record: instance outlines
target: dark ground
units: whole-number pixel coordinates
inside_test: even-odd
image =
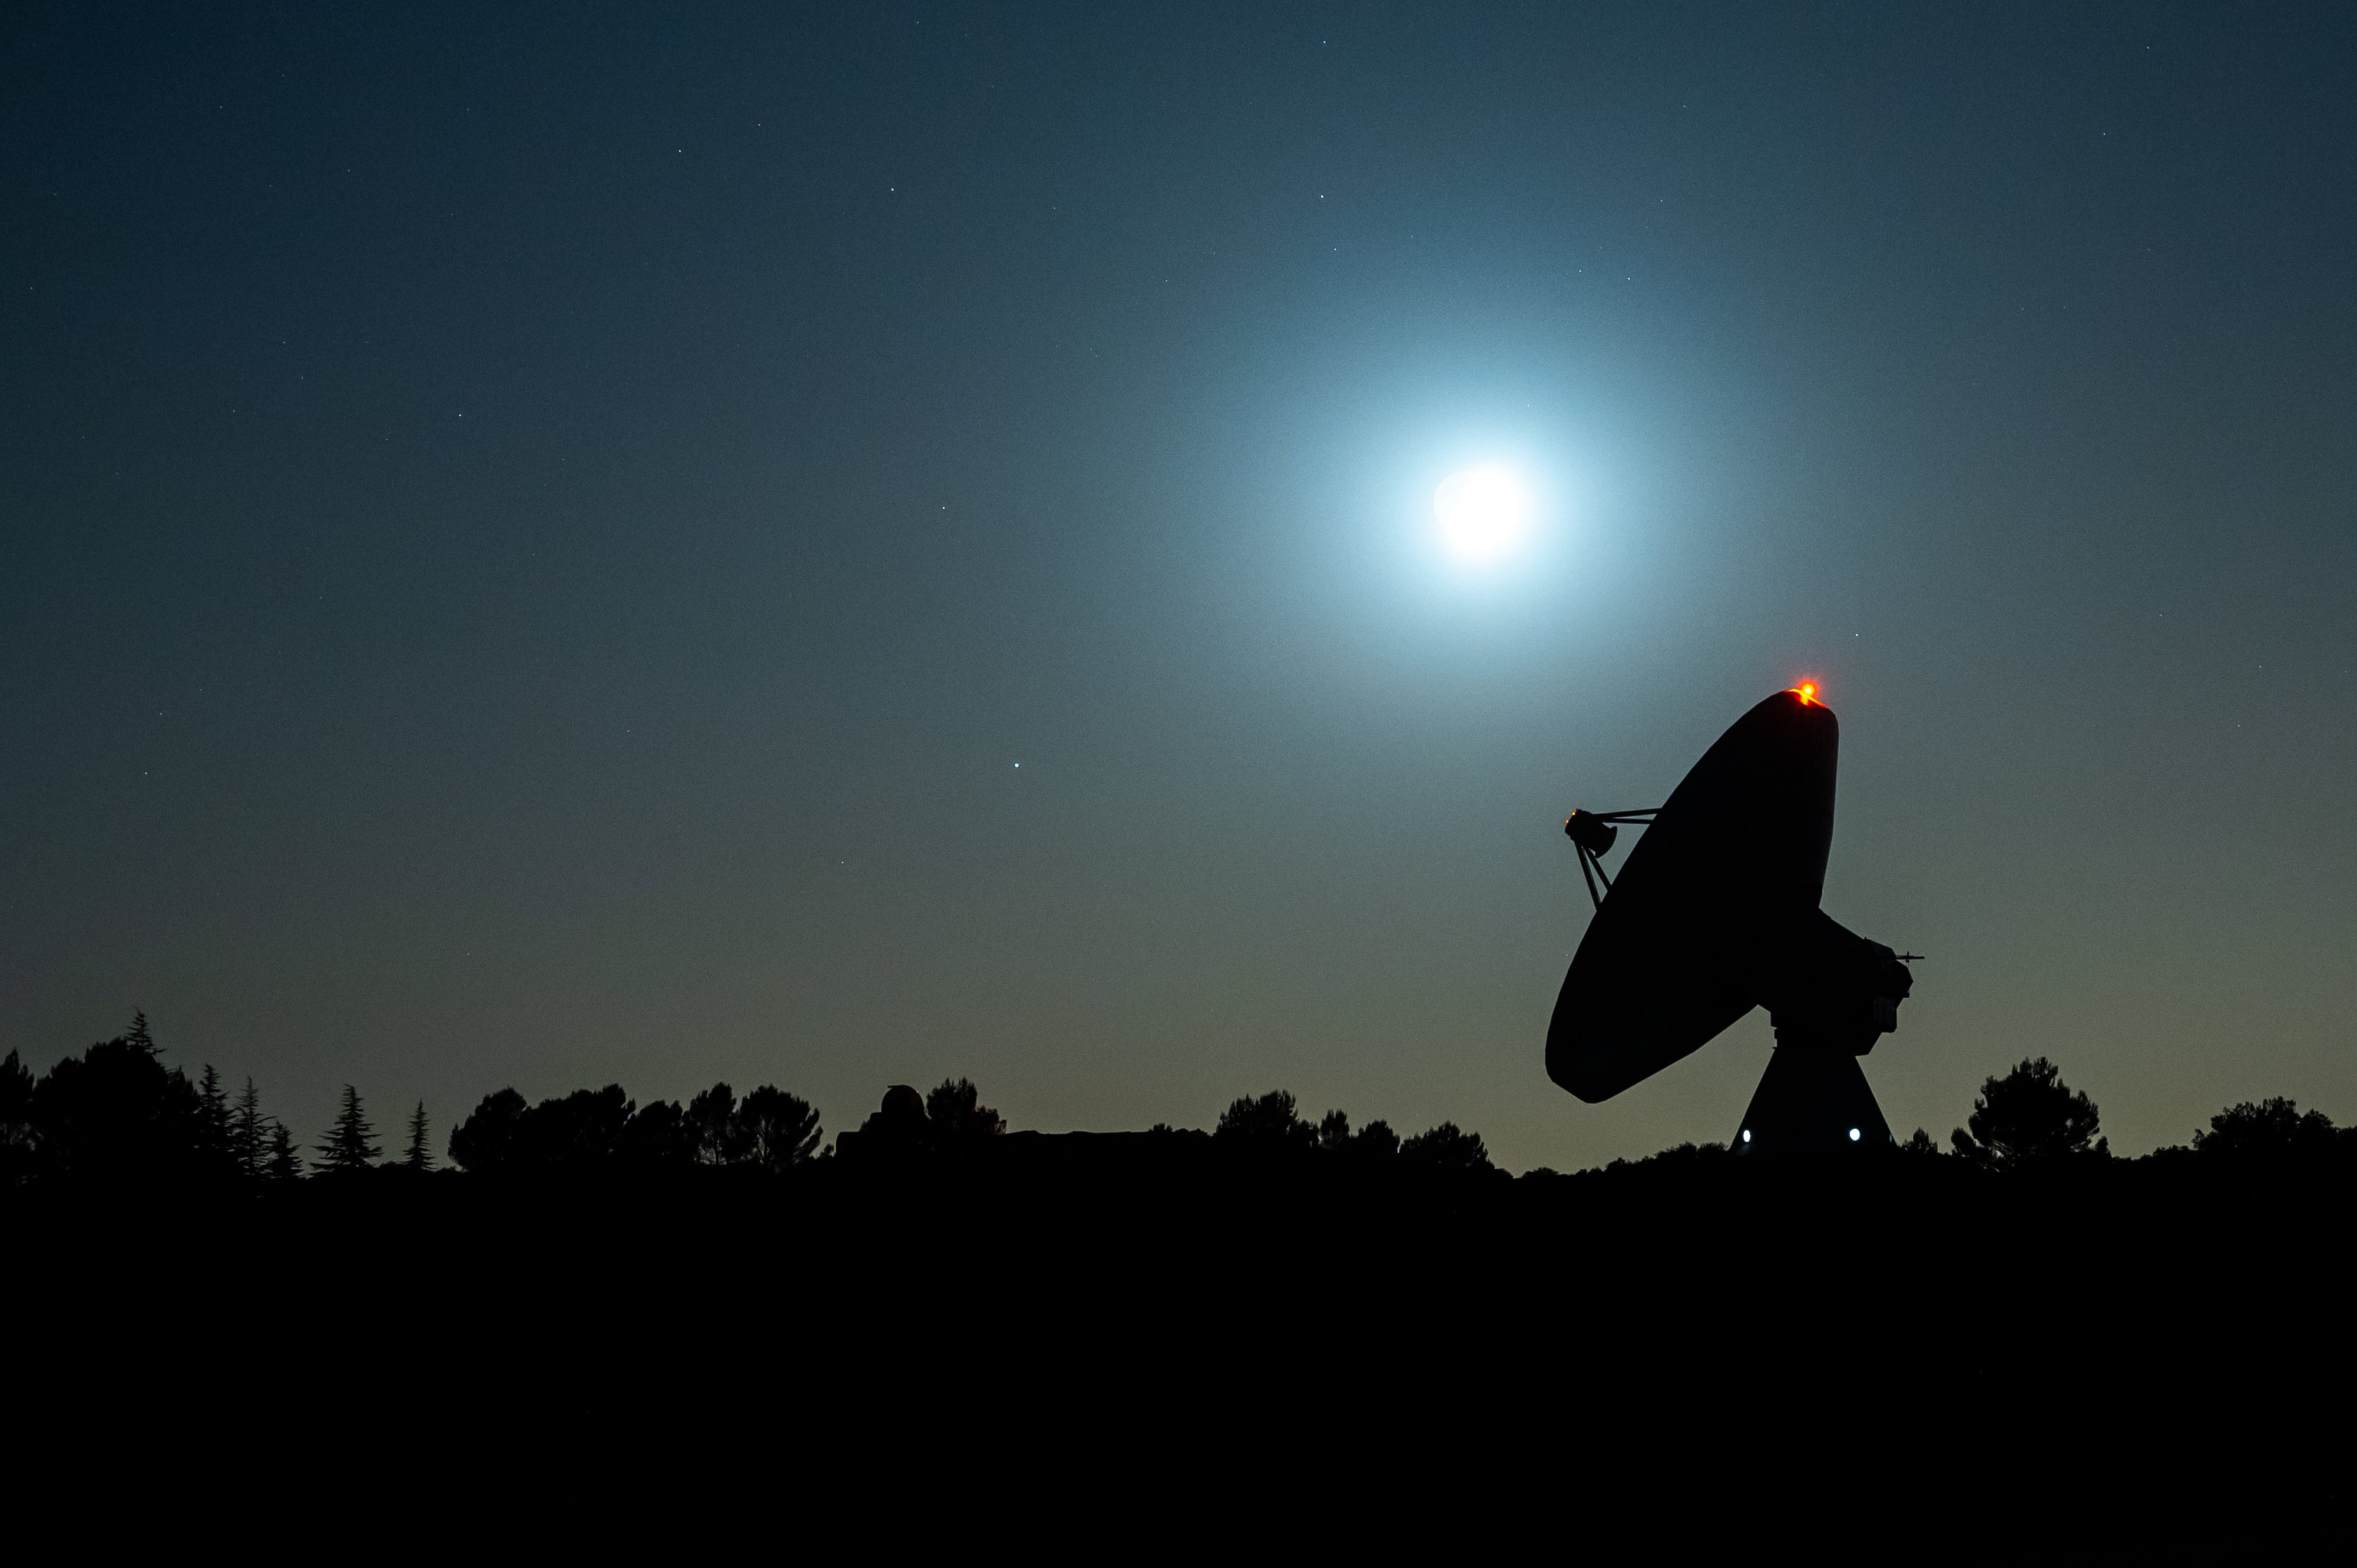
[[[1827,1169],[1667,1161],[1575,1176],[1400,1178],[1314,1159],[1250,1159],[1195,1138],[1008,1135],[982,1155],[894,1168],[822,1162],[791,1179],[498,1186],[463,1174],[307,1181],[271,1194],[10,1199],[17,1399],[69,1452],[110,1464],[138,1455],[324,1498],[328,1477],[367,1509],[454,1504],[628,1539],[688,1489],[730,1530],[774,1517],[784,1545],[830,1519],[908,1543],[981,1533],[1005,1550],[1424,1550],[1622,1561],[1734,1552],[1932,1561],[2294,1561],[2350,1541],[2349,1183],[2345,1176],[2104,1161],[1999,1176],[1905,1155]]]

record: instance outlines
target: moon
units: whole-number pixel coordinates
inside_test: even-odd
[[[1456,471],[1441,482],[1434,497],[1434,510],[1442,542],[1458,559],[1474,564],[1493,562],[1510,553],[1528,534],[1534,509],[1527,485],[1512,470],[1500,465],[1489,465]]]

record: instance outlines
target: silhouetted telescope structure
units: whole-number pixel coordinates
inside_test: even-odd
[[[1770,695],[1738,719],[1705,754],[1659,809],[1597,813],[1576,810],[1566,824],[1597,909],[1566,976],[1549,1028],[1545,1058],[1550,1078],[1586,1102],[1602,1102],[1698,1049],[1758,1005],[1770,1010],[1777,1047],[1730,1145],[1738,1155],[1888,1150],[1893,1139],[1857,1059],[1897,1026],[1898,1006],[1911,990],[1911,974],[1894,950],[1853,934],[1820,909],[1834,819],[1839,725],[1810,683]],[[1623,824],[1647,824],[1615,881],[1601,863]]]

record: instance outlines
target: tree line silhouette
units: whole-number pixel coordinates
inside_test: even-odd
[[[210,1063],[192,1080],[183,1068],[167,1067],[143,1012],[123,1035],[61,1059],[37,1079],[13,1050],[0,1063],[0,1184],[84,1185],[193,1181],[264,1186],[382,1172],[414,1178],[436,1171],[428,1112],[421,1101],[406,1120],[404,1153],[388,1162],[356,1086],[345,1085],[335,1119],[305,1155],[287,1125],[264,1112],[252,1079],[232,1097]],[[826,1144],[818,1111],[800,1096],[767,1084],[739,1096],[724,1081],[685,1101],[637,1103],[617,1084],[531,1102],[511,1087],[486,1096],[449,1134],[447,1153],[457,1170],[480,1178],[721,1169],[778,1176],[826,1161],[851,1166],[946,1156],[990,1146],[1008,1127],[962,1077],[925,1092],[897,1084],[861,1125]],[[1282,1090],[1235,1099],[1208,1133],[1157,1124],[1146,1137],[1202,1139],[1243,1157],[1314,1159],[1341,1172],[1384,1169],[1452,1177],[1499,1176],[1480,1136],[1447,1122],[1405,1140],[1381,1119],[1356,1129],[1340,1109],[1311,1121]],[[1899,1149],[1903,1157],[1949,1159],[1990,1173],[2113,1160],[2096,1105],[2041,1057],[1987,1079],[1946,1153],[1920,1127]],[[2144,1159],[2233,1167],[2357,1163],[2357,1128],[2338,1127],[2322,1113],[2275,1097],[2222,1110],[2184,1146],[2161,1148]],[[1605,1167],[1697,1165],[1728,1157],[1724,1144],[1687,1144]]]
[[[0,1182],[55,1181],[239,1180],[253,1184],[291,1182],[307,1175],[359,1171],[375,1166],[382,1155],[355,1087],[345,1086],[340,1111],[307,1165],[288,1126],[264,1112],[252,1078],[232,1099],[213,1065],[205,1064],[193,1082],[182,1068],[166,1068],[143,1011],[124,1034],[61,1059],[37,1081],[14,1049],[0,1062]],[[432,1168],[426,1114],[422,1101],[409,1122],[410,1144],[400,1165],[420,1171]]]

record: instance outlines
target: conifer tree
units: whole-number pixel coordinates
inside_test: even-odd
[[[0,1187],[9,1185],[28,1174],[39,1143],[32,1112],[35,1079],[22,1064],[17,1050],[11,1049],[0,1063]]]
[[[217,1068],[209,1063],[203,1066],[198,1094],[198,1145],[207,1164],[217,1167],[227,1165],[231,1157],[231,1114]]]
[[[265,1167],[265,1175],[273,1181],[291,1181],[303,1176],[303,1165],[289,1130],[284,1123],[274,1121],[271,1124],[270,1138],[270,1152]]]
[[[124,1038],[129,1044],[140,1049],[152,1058],[159,1055],[159,1049],[150,1032],[144,1010],[135,1012],[132,1025]]]
[[[229,1150],[241,1176],[250,1181],[259,1180],[264,1176],[266,1165],[264,1120],[259,1111],[258,1095],[250,1075],[231,1111],[229,1120]]]
[[[425,1104],[421,1099],[409,1122],[409,1144],[402,1162],[405,1168],[420,1172],[429,1171],[433,1165],[428,1138],[428,1123]]]
[[[329,1175],[366,1170],[381,1155],[381,1146],[374,1142],[373,1129],[363,1114],[361,1100],[354,1086],[347,1084],[344,1089],[341,1108],[326,1139],[317,1148],[322,1169]]]

